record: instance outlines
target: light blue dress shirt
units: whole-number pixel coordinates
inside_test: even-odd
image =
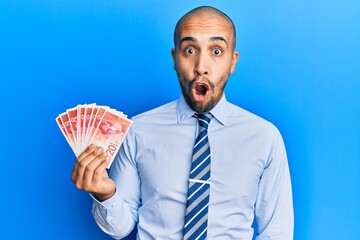
[[[210,112],[214,117],[209,124],[208,135],[211,151],[211,174],[210,197],[208,217],[208,239],[252,240],[254,233],[252,225],[255,217],[258,227],[257,240],[293,240],[293,207],[290,177],[286,154],[282,137],[274,125],[226,101],[225,95]],[[189,108],[182,96],[178,100],[141,114],[133,118],[133,124],[111,168],[110,176],[115,182],[117,189],[113,197],[101,203],[94,199],[93,215],[100,228],[114,238],[120,239],[130,233],[137,223],[138,232],[137,239],[145,240],[152,239],[182,239],[185,212],[193,145],[198,131],[197,119],[193,117],[194,111]]]

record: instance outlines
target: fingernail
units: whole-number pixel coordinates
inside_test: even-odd
[[[100,153],[103,152],[103,151],[102,147],[97,147],[96,152]]]
[[[94,150],[96,146],[94,144],[90,144],[89,147],[90,150]]]

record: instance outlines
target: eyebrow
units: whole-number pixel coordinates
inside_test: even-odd
[[[197,42],[197,39],[193,37],[185,36],[187,37],[184,37],[180,40],[179,45],[179,46],[184,42]]]
[[[226,44],[227,46],[227,42],[226,39],[220,36],[214,36],[216,37],[212,37],[211,40],[212,41],[224,41]]]
[[[179,46],[184,42],[198,42],[198,40],[196,38],[188,36],[184,37],[180,40]],[[220,36],[213,36],[215,37],[211,37],[210,40],[213,41],[221,41],[225,42],[226,46],[227,44],[227,43],[226,39]]]

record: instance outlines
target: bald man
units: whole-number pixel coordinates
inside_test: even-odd
[[[76,160],[72,174],[72,179],[77,187],[90,193],[94,200],[93,215],[100,228],[112,237],[118,239],[125,237],[137,226],[137,239],[240,239],[251,240],[254,236],[253,222],[257,225],[256,240],[293,240],[293,209],[291,183],[285,148],[281,135],[275,126],[267,121],[227,101],[223,92],[229,76],[234,72],[239,53],[235,50],[236,38],[235,27],[232,21],[227,15],[215,8],[205,6],[196,8],[185,14],[176,25],[174,33],[174,47],[171,52],[182,93],[179,99],[157,108],[133,117],[133,124],[114,162],[108,176],[106,169],[106,153],[99,147],[91,145]]]

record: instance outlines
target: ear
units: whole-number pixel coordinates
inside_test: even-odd
[[[238,59],[240,55],[239,52],[234,50],[232,57],[231,67],[230,70],[230,74],[231,74],[235,71],[235,67]]]
[[[177,49],[173,48],[171,49],[171,53],[174,65],[173,67],[176,71],[176,50]]]

